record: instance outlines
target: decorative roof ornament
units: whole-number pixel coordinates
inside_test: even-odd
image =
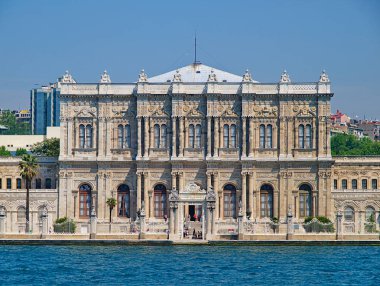
[[[215,74],[213,69],[212,69],[208,77],[208,82],[217,82],[217,79],[216,74]]]
[[[176,70],[176,72],[173,77],[173,82],[182,82],[181,73],[180,75],[179,70]]]
[[[73,78],[69,72],[69,71],[66,70],[66,71],[62,78],[62,83],[76,83],[76,82]]]
[[[290,77],[285,69],[281,76],[280,81],[280,83],[289,83],[291,82]]]
[[[142,69],[139,75],[138,82],[147,82],[148,80],[148,78],[145,72],[144,73],[144,69]]]
[[[245,82],[252,82],[252,78],[251,74],[250,74],[248,69],[247,69],[243,76],[243,77],[242,81]]]
[[[106,70],[105,70],[101,76],[100,83],[111,83],[111,80],[109,75]]]
[[[322,83],[326,83],[330,82],[329,78],[325,70],[323,70],[320,76],[319,82]]]

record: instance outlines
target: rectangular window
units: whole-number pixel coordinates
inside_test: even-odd
[[[372,189],[377,189],[377,179],[372,179]]]
[[[41,189],[41,178],[40,180],[39,178],[35,180],[36,184],[36,189]]]
[[[12,179],[11,178],[7,178],[6,182],[7,184],[7,189],[12,189]]]
[[[0,177],[0,189],[2,189],[2,179]]]
[[[342,189],[347,189],[347,181],[348,180],[344,179],[342,181]]]
[[[45,179],[45,188],[47,189],[51,189],[52,185],[51,183],[52,183],[51,179],[50,178],[46,178],[48,179]]]
[[[338,187],[338,180],[336,179],[334,179],[334,189],[336,190]]]
[[[19,178],[18,177],[16,181],[17,185],[17,189],[21,189],[22,187],[22,180]]]
[[[362,179],[362,189],[367,189],[367,179]]]
[[[357,181],[358,180],[354,179],[352,181],[352,189],[357,189]]]

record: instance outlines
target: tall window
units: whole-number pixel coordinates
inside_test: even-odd
[[[304,142],[304,125],[300,124],[302,125],[299,125],[298,132],[299,144],[299,148],[303,148],[305,147]]]
[[[93,143],[93,132],[92,127],[91,125],[87,125],[86,128],[86,147],[88,148],[92,148],[93,144],[92,141]]]
[[[304,217],[311,216],[312,214],[312,196],[311,192],[312,190],[310,186],[306,184],[302,184],[299,188],[299,215],[300,217]]]
[[[357,189],[357,181],[358,180],[354,179],[352,181],[352,189]]]
[[[41,179],[39,178],[38,177],[35,181],[36,185],[36,189],[41,189]]]
[[[155,124],[154,127],[154,147],[156,148],[160,148],[160,126],[157,124]]]
[[[118,125],[118,148],[122,149],[124,146],[123,147],[124,135],[124,130],[123,125]]]
[[[46,178],[45,181],[45,188],[47,189],[51,189],[52,187],[52,180],[50,178]]]
[[[362,179],[362,189],[367,189],[367,179]]]
[[[17,209],[17,222],[20,223],[25,223],[26,221],[26,208],[22,206]]]
[[[347,189],[347,181],[348,180],[344,179],[342,181],[342,189]]]
[[[195,129],[193,124],[190,124],[189,129],[189,146],[190,148],[194,148],[195,139],[194,135],[195,137]]]
[[[334,189],[336,190],[338,187],[338,180],[336,179],[335,178],[333,184],[334,182]]]
[[[155,217],[158,218],[163,218],[167,213],[167,209],[166,211],[167,205],[166,203],[167,197],[166,187],[162,184],[159,184],[154,187],[154,207]]]
[[[79,136],[80,148],[85,148],[85,129],[84,125],[81,124],[79,127]]]
[[[117,200],[118,204],[118,216],[121,217],[130,217],[130,190],[128,185],[124,184],[123,184],[119,186],[117,190],[118,198]]]
[[[307,126],[306,124],[306,129],[305,144],[305,148],[312,148],[312,129],[310,124],[308,124]]]
[[[354,209],[351,207],[346,207],[344,210],[344,220],[348,222],[354,222],[355,219],[354,214]]]
[[[272,125],[268,124],[270,125],[267,125],[266,134],[266,148],[272,148]]]
[[[11,178],[7,178],[6,181],[7,185],[7,189],[12,189],[12,179]]]
[[[167,146],[167,127],[164,123],[161,127],[161,148],[166,148]]]
[[[224,204],[224,217],[229,218],[236,218],[236,188],[232,184],[228,184],[226,185],[225,185],[223,190]]]
[[[263,125],[260,125],[259,135],[260,137],[260,148],[265,148],[265,125],[261,124]]]
[[[17,189],[21,189],[22,187],[22,180],[19,178],[16,179]]]
[[[79,216],[82,218],[87,218],[90,216],[91,200],[91,193],[92,189],[90,185],[88,184],[82,184],[79,188]]]
[[[129,124],[125,125],[125,148],[131,148],[131,128]]]
[[[224,148],[229,148],[229,127],[226,123],[223,128],[223,133],[224,143],[223,147],[224,145]]]
[[[199,124],[197,124],[195,130],[195,148],[201,148],[201,133],[202,135],[201,125]]]
[[[372,179],[371,183],[372,187],[372,189],[377,189],[377,179]]]
[[[237,146],[237,139],[236,126],[237,125],[233,124],[231,126],[231,146],[232,148],[236,148]]]
[[[265,184],[261,186],[260,191],[260,211],[261,217],[273,217],[273,188],[270,184]]]

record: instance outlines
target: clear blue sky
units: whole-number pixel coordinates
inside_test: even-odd
[[[78,82],[98,82],[103,69],[108,69],[113,82],[131,82],[136,80],[140,69],[144,68],[150,77],[193,62],[193,47],[194,31],[198,34],[199,58],[203,63],[237,74],[243,74],[246,68],[250,69],[255,80],[262,82],[277,82],[283,69],[287,69],[293,81],[317,81],[322,69],[326,69],[330,77],[335,95],[332,106],[350,114],[380,119],[380,7],[380,1],[375,0],[277,1],[208,1],[204,0],[192,1],[104,1],[64,0],[56,1],[24,0],[0,0],[0,108],[25,108],[29,106],[29,90],[34,87],[54,81],[68,69]]]

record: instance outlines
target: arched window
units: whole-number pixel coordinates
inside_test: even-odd
[[[167,127],[164,123],[161,127],[161,148],[166,148],[167,146]]]
[[[357,189],[357,180],[356,179],[352,179],[351,183],[352,187],[352,189]]]
[[[0,205],[0,212],[1,210],[4,214],[5,216],[6,214],[6,208],[5,207]]]
[[[268,124],[270,125],[267,125],[266,134],[266,148],[272,148],[272,125]]]
[[[124,147],[123,144],[124,133],[124,129],[122,125],[118,125],[118,148],[122,149]]]
[[[131,128],[129,124],[125,125],[125,148],[131,148]]]
[[[236,218],[236,188],[235,186],[231,184],[226,184],[223,189],[224,205],[224,217],[229,218]]]
[[[344,220],[348,222],[354,222],[355,220],[354,213],[355,215],[354,210],[352,207],[346,207],[344,210]]]
[[[154,127],[154,147],[156,148],[160,148],[160,126],[157,124],[155,124]]]
[[[306,124],[306,129],[305,148],[312,148],[312,129],[310,124],[308,124],[307,126]]]
[[[302,184],[299,188],[299,215],[300,217],[304,217],[311,216],[312,214],[312,196],[311,191],[312,191],[311,187],[307,184]]]
[[[79,188],[79,216],[82,218],[88,218],[90,214],[91,202],[91,193],[92,189],[90,185],[88,184],[81,184]]]
[[[265,184],[261,186],[260,191],[260,213],[262,218],[267,217],[272,218],[273,216],[273,188],[270,184]]]
[[[236,148],[237,146],[237,139],[236,126],[237,125],[233,124],[231,126],[231,146],[232,148]]]
[[[86,128],[86,147],[88,148],[92,148],[93,144],[93,132],[92,127],[91,125],[87,125]]]
[[[196,135],[195,144],[195,148],[201,148],[201,133],[202,135],[201,125],[199,124],[197,124],[195,130],[195,137]]]
[[[190,124],[189,127],[189,146],[190,148],[194,148],[194,144],[195,140],[194,136],[195,134],[195,129],[193,124]]]
[[[302,125],[299,125],[298,132],[299,144],[299,148],[304,148],[304,125],[300,124]]]
[[[259,144],[260,142],[260,148],[265,148],[265,125],[261,124],[260,127],[259,134],[260,140]]]
[[[376,221],[374,220],[376,220],[375,215],[375,209],[373,207],[369,206],[366,209],[365,214],[365,218],[366,222]]]
[[[224,144],[223,143],[224,148],[229,148],[229,127],[226,123],[223,128],[223,132]]]
[[[362,179],[362,189],[367,189],[367,179]]]
[[[342,179],[342,189],[347,189],[347,180],[346,179]]]
[[[372,189],[377,189],[377,179],[372,179],[371,183],[372,187]]]
[[[85,148],[85,129],[84,125],[81,124],[79,127],[79,136],[80,148]]]
[[[26,208],[22,206],[20,206],[17,210],[17,222],[20,223],[26,223]]]
[[[41,189],[41,180],[42,179],[38,178],[35,180],[36,186],[35,185],[36,189]]]
[[[159,184],[154,187],[154,209],[155,217],[158,218],[163,218],[167,213],[167,205],[166,200],[167,202],[167,195],[166,188],[163,184]]]
[[[22,182],[21,178],[17,178],[16,181],[16,187],[17,189],[21,189],[22,187]]]
[[[128,185],[124,184],[123,184],[119,186],[117,190],[118,197],[117,201],[118,205],[118,217],[125,217],[129,218],[130,216],[130,190]]]
[[[50,178],[46,178],[45,181],[45,189],[51,189],[52,187],[52,180]]]

